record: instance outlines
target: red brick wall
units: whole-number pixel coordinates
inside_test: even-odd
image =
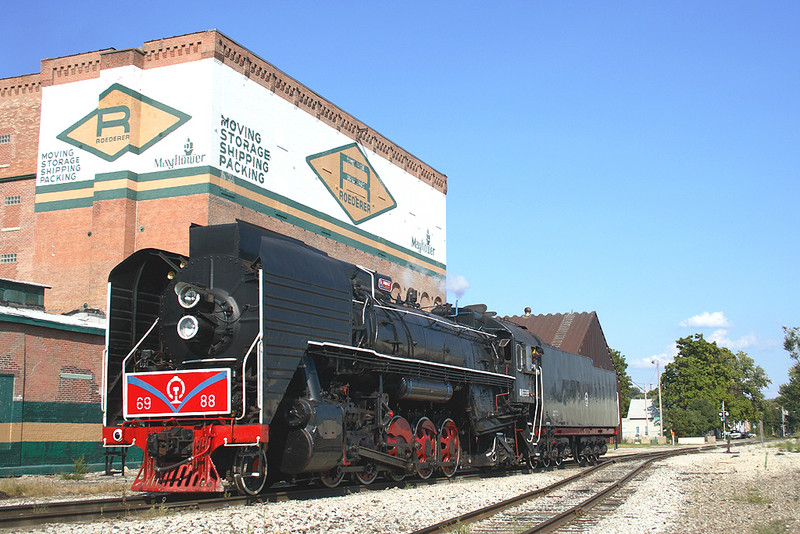
[[[34,261],[37,271],[26,277],[25,281],[43,283],[52,287],[45,292],[45,308],[52,313],[62,313],[83,307],[105,309],[107,294],[107,281],[110,270],[134,251],[146,248],[158,248],[188,255],[189,228],[191,224],[208,225],[208,194],[134,202],[129,199],[117,199],[95,202],[92,207],[37,213]]]
[[[39,81],[39,73],[11,78],[0,79],[0,135],[10,134],[10,143],[0,145],[0,179],[25,175],[35,174],[36,170],[41,102],[41,85]]]
[[[33,215],[35,180],[29,176],[35,175],[36,170],[41,102],[41,89],[38,73],[0,80],[0,135],[10,135],[10,143],[0,144],[0,254],[17,253],[17,263],[0,264],[0,278],[23,279],[32,272]],[[19,205],[5,206],[4,198],[18,195],[22,199]]]
[[[22,370],[24,369],[25,400],[32,402],[99,402],[98,391],[102,381],[102,354],[104,343],[103,336],[8,322],[0,321],[0,374],[13,374],[16,378],[14,396],[23,394]],[[91,375],[91,379],[62,378],[62,373],[84,375]],[[72,393],[68,391],[70,384],[76,387]]]
[[[0,181],[0,253],[17,253],[17,263],[0,264],[0,277],[15,280],[34,281],[31,277],[33,273],[34,211],[35,179],[31,178],[4,181]],[[5,206],[4,198],[20,196],[20,204]]]

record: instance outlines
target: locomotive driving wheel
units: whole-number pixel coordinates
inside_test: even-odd
[[[392,456],[405,460],[409,457],[414,439],[411,427],[407,420],[400,416],[395,416],[389,423],[386,433],[386,441],[387,447],[386,452]],[[405,479],[406,473],[399,469],[389,470],[389,477],[396,482]]]
[[[234,461],[234,482],[239,493],[243,495],[257,495],[265,488],[267,480],[267,460],[265,448],[261,446],[256,446],[239,450]]]
[[[445,477],[449,478],[453,476],[457,470],[460,459],[460,442],[457,428],[454,422],[448,418],[442,422],[439,433],[439,458],[442,472]]]
[[[418,476],[423,479],[427,479],[432,475],[437,455],[437,435],[436,428],[432,421],[425,416],[417,422],[414,435],[416,446],[416,471]]]
[[[376,465],[372,462],[367,462],[369,463],[364,464],[362,470],[357,472],[353,473],[354,480],[358,483],[365,485],[371,484],[377,478],[378,472]]]
[[[322,474],[318,480],[322,486],[329,488],[334,488],[338,486],[342,481],[344,477],[344,473],[339,466],[327,472]]]

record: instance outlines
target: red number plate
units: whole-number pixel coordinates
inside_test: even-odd
[[[204,370],[134,373],[124,375],[124,417],[212,415],[217,414],[226,414],[230,412],[230,396],[231,390],[230,369],[209,369]]]

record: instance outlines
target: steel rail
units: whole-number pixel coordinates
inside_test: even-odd
[[[669,451],[647,459],[624,476],[604,489],[598,492],[584,501],[553,517],[529,529],[521,531],[519,534],[535,534],[539,533],[552,532],[576,519],[584,516],[590,509],[604,501],[649,466],[654,461],[681,454],[687,453],[687,451]],[[699,452],[699,450],[691,451],[692,452]]]
[[[698,452],[702,449],[695,448],[685,448],[676,450],[648,452],[608,458],[600,463],[582,470],[578,473],[542,488],[537,489],[461,515],[412,532],[411,534],[433,534],[447,531],[457,525],[472,523],[483,520],[520,505],[532,499],[544,496],[556,490],[566,486],[599,470],[622,462],[645,459],[645,464],[674,455]],[[623,484],[618,481],[612,486],[615,492]],[[603,497],[596,500],[595,504],[600,502],[614,492],[608,492]],[[570,510],[556,517],[573,512],[569,517],[570,519],[580,511],[574,512]],[[633,475],[624,478],[627,483],[638,471]],[[543,532],[544,530],[534,530],[523,532]],[[566,521],[560,521],[558,526],[563,525]],[[559,520],[552,518],[548,522]],[[579,508],[583,503],[573,508]]]

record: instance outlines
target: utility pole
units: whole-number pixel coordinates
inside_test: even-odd
[[[785,428],[786,428],[785,423],[785,417],[786,413],[783,407],[784,406],[779,406],[781,413],[781,437],[785,437],[786,433]]]
[[[645,382],[643,389],[644,389],[645,413],[645,433],[649,443],[649,429],[648,425],[649,419],[649,413],[647,401],[647,385]]]
[[[719,414],[720,420],[722,421],[722,425],[723,437],[725,436],[725,430],[727,426],[727,418],[729,414],[725,409],[724,399],[722,402],[722,408]],[[727,453],[730,453],[730,433],[728,433],[727,442]]]

